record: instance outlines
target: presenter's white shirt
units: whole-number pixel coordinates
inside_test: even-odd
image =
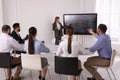
[[[71,54],[69,54],[67,49],[68,45],[68,35],[67,37],[63,39],[64,40],[60,42],[62,43],[60,43],[58,49],[56,53],[56,56],[69,57],[78,57],[78,55],[83,54],[84,54],[84,49],[82,45],[79,45],[81,44],[77,41],[73,39],[72,38],[72,42],[71,46],[72,50]]]
[[[23,46],[22,46],[14,39],[7,34],[5,33],[1,33],[0,38],[0,52],[11,52],[13,50],[23,51],[24,50]]]
[[[60,30],[61,26],[58,22],[57,25],[57,29]]]

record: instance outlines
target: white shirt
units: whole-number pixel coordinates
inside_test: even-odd
[[[59,31],[61,27],[60,23],[57,23],[57,28]]]
[[[23,51],[24,50],[23,46],[22,46],[14,39],[7,34],[5,33],[1,33],[0,38],[0,52],[11,52],[12,50],[16,50]]]
[[[72,50],[71,54],[69,54],[67,49],[68,45],[68,35],[65,40],[64,38],[63,42],[62,40],[61,42],[56,53],[56,56],[69,57],[76,57],[81,54],[83,54],[83,50],[84,50],[82,46],[82,44],[81,46],[79,42],[74,40],[75,39],[72,39],[72,43],[71,46]]]

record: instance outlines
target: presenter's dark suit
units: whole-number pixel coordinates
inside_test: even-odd
[[[55,44],[58,45],[59,45],[59,43],[61,40],[61,38],[63,35],[62,31],[63,27],[61,23],[59,23],[60,25],[60,30],[57,29],[57,24],[55,23],[53,23],[53,29],[55,37]]]
[[[19,34],[18,34],[14,31],[9,35],[12,37],[17,41],[18,41],[19,44],[24,44],[24,41]]]

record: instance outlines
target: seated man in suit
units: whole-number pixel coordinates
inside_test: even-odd
[[[18,23],[14,23],[13,25],[13,29],[14,29],[10,35],[12,36],[10,37],[12,37],[17,41],[18,41],[19,44],[24,44],[24,39],[22,39],[19,33],[20,31],[20,24]]]
[[[19,43],[18,45],[18,42],[9,35],[11,31],[11,29],[9,25],[3,25],[2,28],[2,33],[0,35],[0,52],[11,52],[14,48],[16,50],[23,51],[23,45],[22,47]],[[11,77],[12,72],[11,69],[8,68],[7,71],[7,75],[6,73],[7,79],[5,80],[21,80],[21,78],[19,76],[21,72],[21,65],[19,65],[18,67],[17,65],[16,73],[15,71],[14,77]],[[19,57],[11,57],[11,64],[13,65],[22,63],[21,62],[21,58]]]

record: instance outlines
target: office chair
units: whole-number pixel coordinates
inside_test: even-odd
[[[4,68],[5,69],[10,68],[10,69],[14,68],[19,65],[22,65],[20,64],[14,64],[16,65],[11,64],[11,56],[9,52],[0,52],[0,68]],[[4,69],[4,71],[6,77],[6,73]]]
[[[77,76],[78,76],[78,78],[82,70],[78,70],[78,58],[76,57],[63,57],[55,56],[55,73],[59,74],[70,75],[74,76],[72,75]],[[61,80],[61,78],[59,79]]]
[[[111,67],[113,66],[114,61],[116,53],[116,52],[117,51],[113,50],[110,63],[110,66],[106,67],[94,66],[98,69],[99,68],[106,69],[107,72],[109,76],[110,80],[112,80],[112,78],[111,78],[109,70],[111,70],[112,75],[113,75],[115,80],[117,80],[115,75]]]
[[[32,76],[32,75],[31,71],[34,70],[40,71],[38,70],[42,71],[43,67],[42,69],[41,59],[41,55],[39,54],[32,55],[28,54],[21,54],[22,68],[25,69],[30,70],[31,78],[31,80],[34,80]],[[51,80],[49,70],[48,68],[48,72],[50,80]],[[24,72],[23,71],[23,73],[24,73]]]

